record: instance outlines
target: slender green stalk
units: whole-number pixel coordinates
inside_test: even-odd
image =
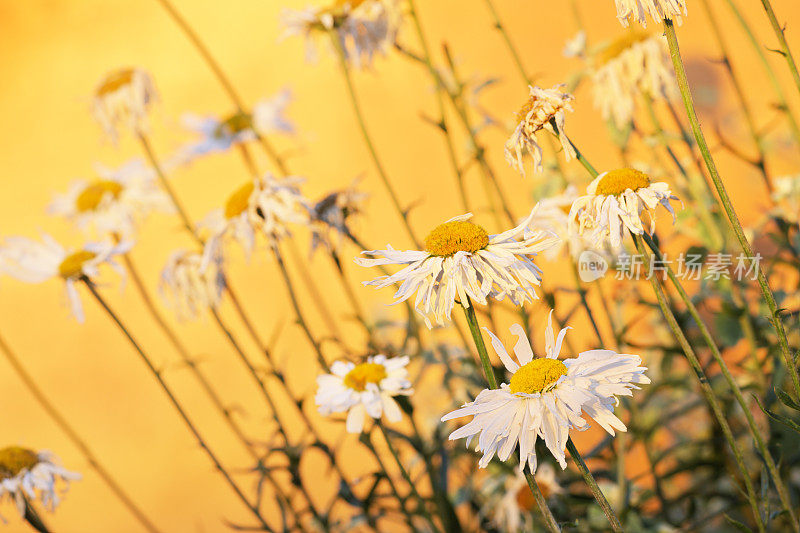
[[[402,207],[395,190],[391,183],[378,154],[367,127],[351,75],[345,52],[334,30],[330,34],[333,46],[336,51],[340,68],[362,136],[381,180],[389,195],[395,209],[400,216],[407,232],[416,247],[420,248],[419,242],[408,218],[408,211]]]
[[[83,439],[42,391],[36,381],[22,365],[19,359],[4,339],[0,336],[0,351],[25,386],[39,404],[55,423],[66,435],[71,442],[77,447],[87,462],[95,471],[123,505],[134,517],[144,529],[150,533],[159,533],[159,530],[125,492],[121,486],[103,466]]]
[[[597,483],[574,444],[570,437],[567,441],[567,449],[575,462],[584,480],[589,487],[596,501],[608,519],[611,527],[614,532],[622,532],[623,530],[619,520],[599,487]]]
[[[764,8],[771,25],[779,42],[781,54],[783,55],[799,93],[800,93],[800,74],[797,66],[785,36],[785,27],[780,24],[772,7],[770,0],[760,0]]]
[[[475,311],[473,302],[470,301],[466,302],[461,302],[473,340],[477,349],[487,382],[491,389],[497,389],[498,387],[496,376],[485,345]]]
[[[738,384],[729,369],[698,310],[667,262],[665,262],[658,246],[646,232],[641,236],[660,263],[664,264],[669,278],[696,324],[704,340],[710,349],[713,357],[720,368],[725,379],[732,391],[747,420],[750,432],[773,480],[775,486],[778,492],[781,503],[788,515],[793,528],[796,532],[800,532],[800,526],[791,503],[791,499],[772,456],[751,411],[751,407],[746,401]]]
[[[752,248],[744,233],[743,229],[714,162],[703,133],[693,103],[683,62],[681,57],[676,33],[672,21],[664,20],[664,26],[672,60],[681,94],[693,133],[719,197],[719,201],[725,211],[731,227],[738,240],[743,251],[747,257],[754,257]],[[800,376],[790,349],[778,307],[763,270],[758,269],[758,283],[763,296],[772,314],[771,321],[776,331],[787,370],[791,378],[796,396],[800,399]]]
[[[561,530],[547,504],[543,494],[535,479],[535,476],[528,469],[524,473],[526,480],[536,503],[541,512],[546,526],[551,533],[560,533]]]
[[[165,381],[159,371],[120,319],[98,292],[92,281],[85,277],[82,280],[94,298],[125,336],[156,380],[185,424],[209,458],[239,499],[248,509],[253,516],[266,531],[273,531],[262,515],[257,505],[250,502],[247,497],[205,441],[179,401]]]
[[[719,424],[725,438],[733,453],[745,487],[747,498],[758,527],[761,532],[765,531],[756,495],[741,449],[737,443],[723,411],[710,384],[707,376],[691,345],[681,329],[672,311],[661,286],[656,278],[651,276],[650,281],[659,306],[672,333],[684,352],[687,360],[694,371],[699,381],[701,390],[710,408],[712,414]],[[645,252],[644,246],[638,235],[631,234],[638,250],[643,258],[645,268],[649,270],[649,259]]]
[[[386,466],[371,439],[372,432],[371,432],[363,438],[362,442],[372,453],[381,471],[384,475],[389,485],[391,490],[398,502],[401,511],[405,517],[409,527],[416,533],[417,529],[414,525],[414,518],[406,507],[407,498],[403,497],[399,491],[393,477],[389,474]]]

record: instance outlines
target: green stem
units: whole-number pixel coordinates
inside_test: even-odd
[[[477,349],[487,382],[491,389],[497,389],[498,387],[496,376],[485,345],[475,311],[473,302],[469,301],[461,302],[473,340]]]
[[[574,444],[570,437],[567,441],[567,449],[575,462],[584,480],[589,487],[596,501],[606,516],[614,532],[622,532],[623,530],[619,520],[602,492],[593,476]]]
[[[65,433],[68,438],[79,450],[87,462],[91,466],[113,493],[135,518],[145,530],[151,533],[159,533],[158,529],[125,492],[120,485],[103,466],[86,443],[42,391],[35,380],[22,365],[19,359],[2,337],[0,337],[0,351],[23,383],[39,404],[61,430]]]
[[[676,33],[672,21],[665,20],[664,25],[673,64],[681,94],[693,133],[719,197],[719,200],[725,211],[731,227],[738,240],[743,251],[747,257],[754,257],[752,248],[744,233],[743,229],[714,162],[702,131],[693,103],[683,62],[681,57]],[[778,337],[785,364],[792,380],[796,396],[800,399],[800,377],[790,349],[778,307],[763,271],[759,269],[757,274],[759,287],[772,315],[771,320]]]
[[[50,533],[51,530],[46,526],[44,522],[27,497],[23,495],[22,497],[24,501],[25,509],[23,518],[31,527],[40,533]]]
[[[785,29],[778,21],[771,4],[770,0],[760,0],[763,6],[776,36],[779,42],[781,53],[784,57],[798,91],[800,93],[800,74],[785,36]]]
[[[536,503],[541,512],[546,526],[551,533],[560,533],[561,530],[548,506],[534,475],[528,469],[523,473]]]
[[[755,493],[749,473],[740,448],[736,441],[730,426],[710,384],[707,376],[691,345],[681,329],[672,311],[661,286],[656,278],[651,276],[650,281],[660,308],[673,335],[681,347],[690,365],[698,378],[702,392],[733,453],[745,487],[748,500],[760,532],[765,531]],[[644,246],[638,235],[631,234],[637,248],[643,259],[645,268],[649,270],[649,259],[645,252]]]

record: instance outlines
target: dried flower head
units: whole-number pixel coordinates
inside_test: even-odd
[[[46,509],[52,512],[59,503],[61,496],[68,488],[71,481],[82,479],[82,475],[67,470],[60,466],[57,458],[49,452],[45,451],[38,452],[18,446],[10,446],[0,450],[0,501],[6,498],[14,502],[20,515],[24,517],[26,513],[26,499],[39,500]],[[61,490],[57,486],[59,481],[65,485]]]
[[[649,17],[657,23],[661,23],[666,19],[673,20],[681,25],[682,21],[681,16],[687,14],[686,0],[615,0],[617,11],[617,17],[623,26],[627,27],[631,19],[641,24],[646,27],[646,17]]]
[[[158,97],[150,75],[144,70],[137,68],[125,68],[111,73],[104,78],[95,90],[92,103],[92,113],[112,142],[116,143],[119,137],[118,127],[122,126],[130,129],[134,134],[148,130],[147,112],[149,105]]]
[[[357,190],[354,185],[344,189],[330,193],[313,205],[310,213],[311,217],[312,241],[311,245],[312,253],[321,245],[330,250],[335,250],[338,246],[339,241],[343,238],[352,235],[347,222],[350,218],[361,213],[364,202],[368,195]]]
[[[194,319],[200,311],[207,309],[214,309],[218,306],[225,288],[225,279],[221,254],[214,256],[204,257],[202,253],[178,250],[171,254],[161,273],[159,288],[166,301],[174,308],[177,315],[180,319]]]

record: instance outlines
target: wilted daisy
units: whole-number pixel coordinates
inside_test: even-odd
[[[71,219],[80,229],[92,229],[103,236],[112,235],[128,237],[133,235],[136,224],[153,211],[173,212],[174,208],[169,198],[160,188],[153,170],[145,165],[141,160],[135,159],[117,169],[111,169],[96,165],[97,178],[91,181],[79,180],[73,182],[67,192],[56,196],[48,209],[51,214],[61,215]]]
[[[118,126],[128,127],[134,133],[144,132],[148,129],[147,109],[157,96],[154,85],[150,76],[146,71],[138,68],[124,68],[107,75],[101,82],[95,90],[92,103],[92,113],[112,142],[116,143],[119,137]]]
[[[529,98],[516,114],[516,126],[511,136],[505,145],[505,160],[521,174],[525,175],[524,165],[522,159],[524,151],[528,151],[534,159],[534,171],[542,173],[542,150],[536,140],[536,134],[543,129],[551,133],[555,132],[553,126],[554,122],[567,161],[576,156],[574,149],[565,132],[565,111],[572,111],[571,102],[575,99],[571,94],[561,92],[561,84],[549,89],[529,86],[530,93]]]
[[[254,105],[251,113],[236,112],[224,118],[209,116],[203,117],[191,114],[184,115],[182,121],[185,127],[199,135],[199,139],[188,144],[179,151],[177,159],[181,162],[188,162],[198,157],[209,153],[226,151],[236,144],[252,141],[259,135],[266,135],[278,132],[290,134],[294,132],[294,126],[284,115],[291,98],[291,93],[287,88],[273,98],[263,100]]]
[[[522,327],[518,323],[511,327],[511,332],[519,338],[513,348],[517,361],[510,356],[499,339],[485,327],[493,347],[506,368],[512,375],[508,384],[504,383],[497,389],[484,389],[474,401],[442,417],[442,421],[468,416],[474,417],[469,423],[450,434],[450,441],[466,437],[468,447],[477,436],[476,451],[482,451],[483,455],[479,462],[481,468],[486,467],[496,453],[501,461],[507,460],[515,449],[519,447],[521,470],[527,464],[533,473],[537,467],[535,444],[540,437],[562,467],[566,468],[565,448],[570,428],[582,430],[590,427],[581,414],[586,413],[613,437],[615,430],[626,431],[626,426],[613,414],[613,407],[618,403],[617,396],[632,396],[631,389],[639,389],[636,385],[649,383],[639,356],[618,353],[603,349],[591,350],[580,353],[577,358],[558,360],[561,345],[568,328],[562,329],[556,338],[554,334],[551,311],[545,333],[546,345],[546,357],[535,358],[530,344]]]
[[[26,499],[33,500],[39,500],[46,509],[52,512],[59,503],[62,495],[68,488],[71,481],[81,479],[82,475],[67,470],[60,466],[58,459],[51,453],[46,451],[37,452],[17,445],[0,449],[0,501],[8,499],[14,502],[20,515],[24,517],[26,513]],[[60,483],[64,485],[60,488],[56,485]]]
[[[289,234],[289,224],[307,225],[309,220],[309,209],[308,202],[299,190],[299,186],[304,180],[298,177],[293,177],[277,180],[270,173],[247,182],[233,193],[222,208],[215,210],[206,217],[201,226],[210,230],[211,236],[206,245],[206,256],[213,256],[220,252],[221,246],[226,239],[232,238],[242,246],[248,256],[253,252],[257,234],[263,234],[271,243]]]
[[[526,479],[521,473],[517,472],[516,474],[507,476],[503,492],[499,500],[492,499],[487,506],[487,511],[493,518],[493,522],[503,531],[513,533],[521,531],[535,531],[535,525],[532,520],[537,507]],[[543,496],[546,500],[563,492],[562,488],[558,483],[556,477],[556,471],[550,463],[543,463],[538,468],[534,476]]]
[[[161,293],[167,301],[175,310],[179,318],[195,318],[200,310],[217,308],[226,285],[221,255],[205,257],[201,253],[179,250],[172,253],[161,273],[159,288]]]
[[[312,241],[311,246],[312,252],[321,245],[330,250],[337,248],[338,240],[351,235],[348,225],[348,219],[361,213],[363,204],[368,195],[357,190],[354,185],[350,187],[330,193],[313,205],[310,212],[311,219]]]
[[[679,24],[682,23],[681,15],[685,15],[687,11],[685,0],[615,0],[617,11],[617,17],[623,26],[627,27],[631,19],[641,24],[646,27],[646,17],[648,16],[657,23],[661,23],[665,19],[673,20]]]
[[[790,222],[797,223],[800,218],[800,174],[796,175],[779,177],[774,180],[774,189],[772,195],[772,199],[778,206],[772,211],[776,215]]]
[[[581,30],[566,42],[562,54],[565,57],[583,57],[586,52],[587,38],[585,31]]]
[[[667,183],[661,182],[652,183],[648,175],[640,171],[629,168],[623,168],[602,173],[590,183],[586,190],[588,194],[575,200],[569,213],[571,229],[580,233],[591,229],[591,237],[596,246],[600,247],[607,241],[615,251],[619,249],[626,229],[640,236],[645,232],[641,215],[645,210],[650,220],[649,234],[655,230],[655,208],[660,204],[672,214],[674,223],[675,214],[669,200],[679,200],[672,193]]]
[[[394,44],[401,20],[401,15],[396,0],[334,0],[331,6],[323,8],[308,7],[302,10],[283,9],[282,22],[285,27],[284,36],[305,35],[307,49],[306,54],[307,60],[314,60],[316,56],[316,38],[328,39],[327,33],[334,32],[348,61],[357,68],[370,66],[373,58],[377,54],[384,55]]]
[[[424,250],[399,251],[387,245],[387,249],[361,252],[376,259],[355,258],[356,263],[362,266],[390,265],[409,265],[391,276],[382,276],[363,284],[380,288],[397,283],[401,284],[394,296],[398,302],[405,301],[416,291],[415,308],[424,317],[428,328],[432,327],[431,321],[442,326],[450,317],[457,297],[464,306],[469,306],[470,299],[485,306],[489,296],[499,301],[508,296],[515,305],[522,305],[527,301],[537,299],[534,287],[540,283],[541,271],[533,262],[532,257],[553,245],[558,238],[542,231],[527,229],[536,212],[536,207],[518,227],[492,236],[482,227],[470,221],[472,213],[455,217],[436,227],[426,237]]]
[[[42,234],[42,242],[22,237],[9,237],[0,243],[0,271],[22,281],[30,283],[39,283],[59,277],[65,283],[67,298],[73,314],[79,322],[83,322],[84,316],[76,284],[83,278],[93,279],[99,275],[99,266],[106,263],[123,275],[124,269],[116,262],[113,257],[127,252],[133,244],[125,241],[117,246],[109,242],[89,243],[79,249],[68,251],[47,234]]]
[[[552,246],[542,252],[547,259],[552,261],[558,258],[567,249],[572,257],[578,257],[585,249],[595,249],[594,245],[584,236],[569,229],[569,214],[572,204],[578,197],[577,190],[574,185],[569,185],[564,191],[558,194],[539,200],[535,217],[529,219],[528,231],[532,232],[541,231],[546,231],[559,237],[558,241]]]
[[[648,97],[654,100],[667,99],[674,95],[677,88],[665,40],[662,35],[650,34],[643,31],[631,31],[601,49],[595,56],[592,71],[594,103],[600,110],[604,119],[612,118],[619,128],[626,127],[633,117],[636,99],[640,95]]]
[[[331,373],[317,376],[318,390],[315,397],[315,401],[320,413],[325,416],[335,413],[347,412],[346,428],[349,433],[361,433],[367,416],[380,420],[384,415],[389,422],[396,422],[402,419],[402,413],[393,396],[410,396],[413,392],[406,367],[409,361],[408,356],[389,358],[383,355],[376,355],[368,358],[366,362],[356,364],[351,362],[335,361],[331,367]]]

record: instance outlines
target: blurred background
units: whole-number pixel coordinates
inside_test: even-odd
[[[45,215],[46,205],[75,178],[91,178],[96,161],[112,168],[141,155],[139,145],[126,135],[117,148],[104,140],[89,111],[92,91],[106,72],[131,65],[151,72],[161,98],[152,115],[152,143],[164,160],[192,136],[179,124],[182,113],[227,115],[235,109],[190,42],[155,0],[0,1],[0,234],[36,237],[42,229],[67,245],[79,245],[83,238],[66,221]],[[246,522],[242,508],[203,455],[121,334],[84,293],[87,321],[80,326],[70,317],[59,282],[27,285],[5,277],[0,285],[0,332],[43,388],[137,502],[164,531],[225,531],[227,522]],[[294,173],[308,179],[303,191],[314,200],[361,177],[359,187],[370,194],[367,211],[354,226],[371,247],[409,248],[409,242],[374,171],[361,138],[335,60],[323,49],[316,64],[307,63],[302,38],[279,40],[281,8],[305,8],[307,1],[273,0],[173,0],[176,7],[207,44],[248,105],[288,87],[294,96],[288,112],[299,133],[273,139]],[[441,133],[422,118],[437,115],[431,82],[420,66],[393,52],[354,76],[372,134],[402,202],[415,205],[410,218],[419,235],[461,212]],[[57,532],[139,531],[138,526],[24,388],[5,361],[0,361],[1,446],[14,444],[56,452],[68,469],[83,472],[49,522]],[[499,79],[479,95],[480,106],[507,124],[527,94],[482,1],[420,1],[419,9],[437,61],[443,61],[440,44],[447,42],[463,77]],[[258,252],[248,264],[236,251],[229,273],[263,337],[269,338],[295,392],[314,393],[314,355],[293,319],[272,258]],[[579,30],[568,2],[497,0],[496,5],[536,84],[548,87],[568,80],[581,66],[580,60],[562,57],[563,44]],[[131,285],[103,291],[161,368],[209,440],[234,471],[248,464],[247,456],[233,439],[153,323]],[[679,32],[695,97],[713,148],[715,127],[747,147],[748,139],[732,104],[732,89],[701,8],[688,0],[690,12]],[[255,440],[268,415],[255,389],[207,318],[180,323],[164,308],[183,338],[230,401]],[[249,177],[238,153],[229,151],[171,171],[170,178],[195,221],[223,203]],[[754,53],[721,0],[712,0],[747,88],[760,127],[773,127],[775,101]],[[592,103],[588,85],[576,89],[575,112],[567,117],[567,131],[600,171],[622,164]],[[153,215],[142,229],[133,254],[153,292],[170,251],[191,244],[173,216]],[[767,197],[756,171],[721,151],[717,161],[745,225],[757,222]],[[504,129],[488,127],[481,135],[516,214],[531,208],[541,176],[522,178],[503,161]],[[363,333],[346,316],[341,289],[324,254],[307,263],[347,342],[363,349]],[[611,39],[622,32],[611,0],[577,0],[591,44]],[[800,161],[796,148],[781,148],[788,132],[779,124],[771,138],[778,156],[769,162],[772,175],[798,173]],[[800,51],[800,4],[795,0],[774,0],[774,8],[789,24],[787,37],[793,50]],[[390,292],[356,288],[371,315],[402,316],[401,308],[386,308]],[[757,1],[741,6],[764,47],[774,47],[774,37]],[[350,247],[343,251],[351,280],[362,281],[377,275],[348,263],[360,251]],[[302,468],[318,476],[321,501],[332,493],[312,456]],[[475,169],[467,173],[468,190],[476,205],[485,205]],[[9,521],[7,531],[27,530],[9,504],[0,511]],[[329,326],[315,308],[307,307],[312,326],[322,334]],[[342,461],[359,471],[358,450],[344,450]],[[343,438],[341,424],[327,423],[331,443]],[[413,32],[403,28],[399,41],[418,50]],[[575,161],[566,166],[584,186],[588,182]],[[542,264],[546,276],[558,285],[559,270]],[[306,255],[309,235],[297,233],[298,248]],[[452,404],[446,398],[441,410],[430,412],[431,424]],[[785,87],[792,87],[786,68],[776,68]],[[493,230],[493,217],[476,209],[476,215]],[[577,319],[575,339],[579,347],[585,326]],[[545,317],[544,306],[533,304],[533,317]],[[307,305],[310,297],[300,277],[295,275]],[[796,92],[790,91],[789,105],[800,110]],[[270,167],[258,152],[260,168]],[[227,301],[220,311],[230,315]]]

